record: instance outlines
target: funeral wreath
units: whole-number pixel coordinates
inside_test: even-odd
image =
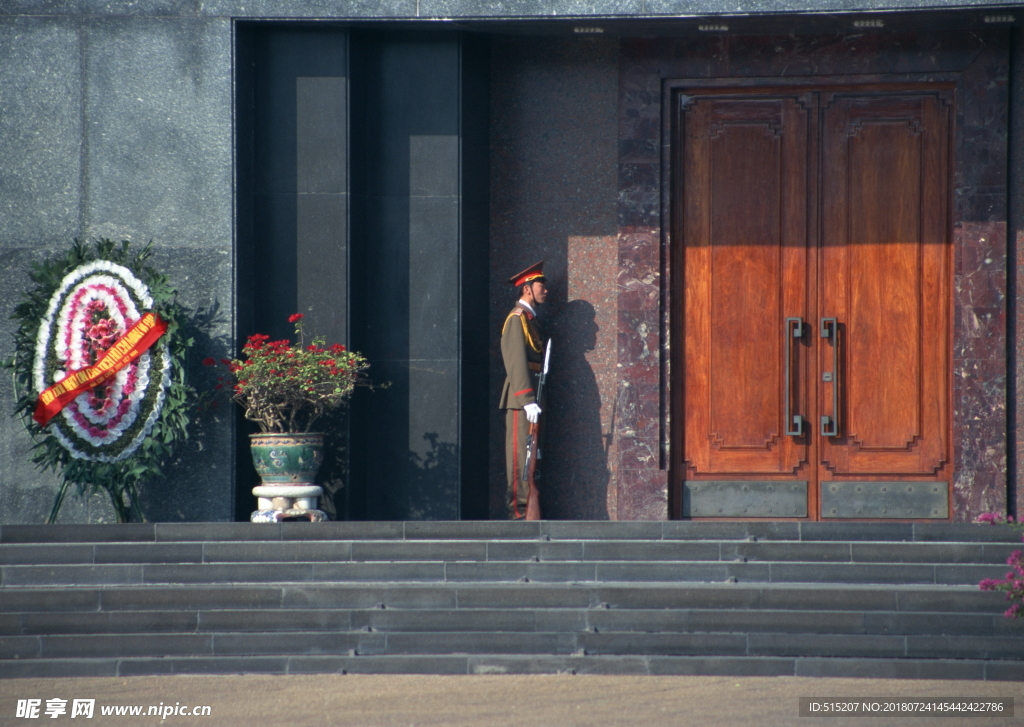
[[[132,250],[129,242],[103,239],[90,243],[75,240],[70,249],[33,265],[29,275],[34,284],[11,316],[17,323],[14,354],[2,364],[12,371],[16,398],[15,414],[20,415],[34,440],[32,461],[38,468],[56,471],[61,481],[48,520],[53,523],[71,486],[84,498],[103,490],[109,497],[118,521],[145,520],[139,501],[140,487],[148,480],[159,477],[174,448],[187,438],[192,392],[185,379],[185,357],[192,342],[182,331],[187,316],[166,276],[147,265],[153,246]]]

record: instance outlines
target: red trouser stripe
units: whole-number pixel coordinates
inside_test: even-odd
[[[511,503],[510,504],[514,519],[520,519],[525,516],[520,514],[517,495],[520,478],[520,472],[518,466],[519,453],[518,438],[518,417],[520,413],[520,409],[513,409],[513,420],[512,424],[513,432],[512,436],[513,448],[513,463],[512,470],[513,474],[512,483]]]

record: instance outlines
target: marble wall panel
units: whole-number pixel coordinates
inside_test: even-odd
[[[45,245],[68,241],[80,231],[81,154],[83,119],[81,77],[81,34],[74,20],[21,17],[0,19],[0,160],[0,245]]]
[[[550,458],[545,484],[546,508],[551,515],[575,512],[590,519],[615,519],[617,509],[615,477],[617,444],[615,421],[618,414],[616,341],[617,337],[617,302],[615,282],[618,270],[616,239],[614,235],[592,237],[574,236],[568,240],[568,301],[561,312],[555,334],[558,362],[551,380],[552,390],[561,394],[561,402],[554,402],[549,411],[552,423],[545,445],[553,452],[572,452],[572,457]]]
[[[450,17],[454,15],[492,17],[520,17],[524,15],[547,15],[553,13],[550,0],[483,0],[468,6],[461,0],[421,0],[417,7],[417,14],[429,17]],[[634,14],[642,12],[642,0],[571,0],[559,14],[578,15],[594,15],[601,16]]]
[[[1006,223],[965,221],[956,225],[954,232],[954,379],[953,383],[954,519],[968,522],[982,512],[995,511],[1006,513],[1007,432],[1006,305],[1007,274],[1006,257]],[[1002,482],[1001,499],[993,492],[999,489],[998,482]],[[995,510],[977,509],[998,504]]]
[[[957,474],[955,479],[952,507],[957,516],[956,520],[960,522],[972,521],[978,514],[988,512],[1005,513],[1007,507],[1005,475],[982,472],[963,472]],[[970,517],[959,516],[960,513],[969,513]]]
[[[1019,299],[1020,291],[1024,291],[1024,268],[1021,264],[1024,259],[1024,230],[1017,230],[1015,243],[1016,277],[1016,289],[1018,297],[1015,308],[1015,329],[1016,335],[1012,351],[1016,386],[1015,431],[1016,436],[1013,445],[1016,454],[1015,510],[1018,520],[1024,512],[1024,483],[1021,478],[1021,466],[1024,461],[1024,439],[1021,435],[1024,431],[1024,407],[1021,400],[1020,385],[1024,380],[1024,338],[1021,334],[1024,330],[1024,306],[1020,305]]]
[[[0,19],[0,197],[0,323],[0,361],[13,355],[15,325],[9,316],[31,284],[29,269],[80,233],[81,151],[82,138],[81,35],[77,22],[67,18],[7,17]],[[0,395],[0,522],[42,522],[48,513],[57,489],[57,480],[52,474],[38,472],[30,462],[32,442],[20,419],[10,416],[16,397],[7,377]],[[63,519],[98,521],[113,519],[113,509],[89,511],[89,505],[75,500],[64,507]]]
[[[620,227],[618,243],[618,316],[619,416],[616,422],[619,450],[618,460],[620,519],[667,519],[667,473],[664,469],[663,440],[666,420],[663,410],[664,390],[663,381],[665,328],[662,304],[662,243],[657,226],[624,226]],[[643,204],[658,210],[660,189],[655,175],[641,189]],[[620,197],[620,222],[623,207],[630,205]]]
[[[963,71],[989,42],[997,42],[1001,31],[982,31],[968,38],[964,34],[920,31],[818,35],[765,36],[735,35],[670,38],[639,42],[629,39],[622,52],[632,60],[638,54],[658,54],[658,68],[662,78],[709,78],[714,77],[742,79],[764,77],[835,76]]]
[[[620,460],[620,470],[618,474],[617,520],[664,520],[667,512],[667,472],[653,467],[648,467],[631,469],[623,466]],[[657,441],[647,443],[656,450]]]
[[[154,482],[143,491],[143,505],[148,519],[154,521],[214,521],[233,520],[235,510],[234,411],[229,405],[212,410],[198,410],[193,417],[189,440],[181,447],[166,468],[167,477]],[[188,358],[188,379],[200,391],[210,391],[216,384],[217,370],[201,365],[202,360],[209,355],[217,360],[234,355],[230,323],[234,297],[232,250],[214,247],[156,244],[152,265],[166,274],[179,293],[179,301],[190,311],[198,314],[192,321],[210,320],[210,325],[191,325],[188,334],[196,342]]]
[[[60,482],[52,473],[38,471],[30,462],[33,443],[21,419],[10,415],[14,408],[14,391],[5,375],[5,385],[0,388],[0,497],[0,523],[44,523],[52,504]],[[0,360],[13,355],[15,326],[7,317],[21,299],[22,293],[32,285],[29,275],[30,266],[43,260],[50,254],[51,249],[39,246],[23,247],[4,245],[0,250],[0,309],[4,314],[0,319]],[[113,509],[100,497],[81,500],[76,497],[69,497],[61,512],[61,522],[114,522]]]
[[[199,14],[212,17],[267,18],[408,18],[417,16],[417,0],[307,0],[301,4],[285,0],[204,0],[197,5]]]
[[[1010,503],[1018,520],[1024,512],[1024,417],[1024,396],[1020,387],[1024,379],[1024,311],[1020,297],[1024,291],[1024,28],[1017,22],[1011,38],[1010,67],[1011,87],[1009,91],[1010,105],[1008,195],[1009,199],[1008,254],[1008,286],[1009,328],[1008,347],[1009,361],[1008,368],[1009,396],[1008,400],[1010,455],[1008,471]]]
[[[867,11],[882,12],[929,9],[960,9],[972,6],[983,9],[994,4],[989,0],[873,0],[866,2],[842,0],[738,0],[726,6],[716,0],[541,0],[353,0],[307,0],[299,4],[291,0],[6,0],[0,7],[0,14],[26,13],[118,15],[141,14],[270,18],[291,17],[315,19],[330,18],[338,19],[351,18],[446,20],[453,18],[561,19],[568,18],[589,22],[600,22],[606,19],[636,17],[648,21],[663,17],[670,21],[729,13],[736,16],[789,16],[807,14],[827,17],[831,14]]]
[[[139,244],[154,240],[154,263],[180,291],[179,301],[192,310],[219,310],[212,325],[190,332],[197,340],[189,367],[190,379],[201,389],[213,387],[211,372],[198,364],[205,356],[227,356],[234,302],[232,244],[232,81],[230,20],[195,21],[141,15],[100,21],[87,17],[8,17],[0,20],[0,190],[0,258],[4,283],[0,288],[0,355],[8,356],[12,330],[6,321],[10,311],[29,284],[28,266],[67,246],[73,237],[129,238]],[[233,417],[196,416],[190,441],[167,466],[168,479],[147,483],[142,493],[144,511],[151,520],[230,520],[234,515]],[[37,472],[30,463],[31,441],[18,419],[0,416],[0,439],[6,455],[0,468],[0,522],[41,522],[49,512],[58,485],[52,474]],[[114,513],[102,494],[85,499],[69,496],[60,514],[61,522],[112,522]],[[10,390],[0,393],[0,409],[11,412]]]
[[[166,240],[171,244],[191,243],[230,249],[232,232],[232,85],[230,21],[218,19],[197,20],[135,17],[86,21],[85,61],[86,65],[86,232],[90,235]]]

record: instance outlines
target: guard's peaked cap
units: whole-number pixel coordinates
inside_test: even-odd
[[[517,287],[527,283],[538,282],[547,282],[543,272],[543,267],[544,261],[542,260],[509,278],[509,283]]]

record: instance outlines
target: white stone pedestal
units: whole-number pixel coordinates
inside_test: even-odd
[[[327,519],[326,514],[316,508],[323,491],[319,485],[261,485],[254,488],[252,492],[258,498],[258,510],[252,513],[251,522],[277,522],[291,518],[305,518],[313,522],[319,522]]]

